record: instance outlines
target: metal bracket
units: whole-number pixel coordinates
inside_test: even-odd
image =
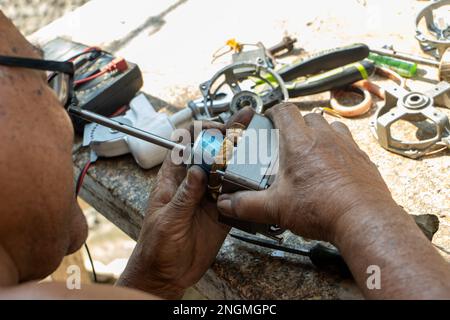
[[[447,19],[442,19],[438,21],[435,21],[435,17],[433,11],[438,9],[446,5],[450,5],[450,0],[442,0],[433,2],[421,10],[416,17],[416,38],[419,42],[423,51],[431,54],[438,59],[440,59],[448,47],[450,47],[450,26]],[[423,19],[425,19],[427,30],[429,35],[427,35],[418,27]]]
[[[435,101],[439,99],[444,99],[447,105],[450,93],[450,84],[446,82],[440,82],[436,86],[424,93],[416,92],[410,92],[405,89],[398,86],[390,87],[386,87],[386,102],[384,106],[379,109],[371,123],[371,127],[372,131],[382,147],[392,152],[411,158],[415,159],[437,150],[441,149],[445,149],[445,146],[450,147],[450,125],[447,115],[435,107]],[[435,128],[436,133],[432,138],[416,141],[401,141],[392,137],[391,130],[391,126],[399,120],[414,121],[412,122],[428,120],[432,122]]]
[[[228,87],[228,91],[230,91],[231,99],[229,107],[229,111],[233,113],[242,108],[248,105],[252,107],[259,113],[264,112],[265,107],[270,106],[278,102],[286,101],[289,97],[286,85],[279,75],[262,60],[257,63],[245,62],[237,62],[225,67],[217,72],[211,79],[201,84],[200,89],[203,97],[204,107],[203,109],[209,119],[219,116],[215,112],[213,102],[219,94],[223,94],[224,86]],[[255,78],[268,84],[269,90],[256,93],[244,82]],[[268,77],[275,80],[269,82]]]

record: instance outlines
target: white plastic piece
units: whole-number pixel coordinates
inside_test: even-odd
[[[113,157],[123,155],[129,153],[129,148],[124,133],[116,131],[96,123],[90,123],[85,125],[84,132],[83,142],[83,146],[89,146],[93,152],[94,151],[97,156],[104,157]],[[131,121],[121,116],[115,117],[115,119],[129,125],[132,125]]]
[[[123,135],[119,138],[106,141],[94,141],[91,143],[91,147],[99,157],[113,157],[123,155],[129,153],[129,148],[126,140]]]
[[[150,169],[162,163],[167,154],[168,150],[164,148],[137,138],[126,135],[96,124],[88,124],[85,129],[83,146],[89,145],[98,156],[107,157],[112,157],[122,155],[131,152],[136,162],[144,169]],[[173,132],[177,126],[184,124],[192,119],[192,111],[188,108],[182,110],[173,115],[169,118],[167,114],[156,112],[153,107],[144,94],[140,94],[133,99],[130,103],[130,110],[123,116],[116,118],[135,127],[152,133],[165,138],[170,139]]]
[[[185,108],[168,117],[170,121],[175,127],[180,128],[178,127],[183,127],[188,123],[190,123],[193,118],[193,113],[191,109],[189,108]]]
[[[149,169],[162,163],[167,155],[168,150],[164,148],[131,136],[127,136],[127,141],[132,154],[137,163],[144,169]],[[175,128],[170,122],[166,114],[158,114],[150,118],[143,119],[139,118],[135,125],[137,128],[148,131],[159,136],[170,139],[172,133]]]
[[[130,102],[130,110],[125,114],[125,118],[130,120],[134,127],[168,138],[169,138],[174,128],[173,126],[167,124],[167,115],[158,113],[155,110],[144,94],[140,94]],[[167,153],[166,149],[151,143],[130,136],[126,136],[127,143],[132,154],[138,165],[145,169],[149,169],[162,163]]]

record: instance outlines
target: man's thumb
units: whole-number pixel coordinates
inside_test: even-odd
[[[205,173],[199,166],[193,166],[188,169],[187,175],[178,189],[175,195],[169,204],[179,211],[184,211],[193,212],[195,208],[199,205],[204,195],[206,188],[206,180],[207,178]]]
[[[224,215],[232,218],[260,223],[275,224],[277,223],[275,214],[271,208],[274,207],[269,203],[272,201],[269,190],[265,190],[261,191],[243,191],[230,194],[223,194],[219,196],[217,205],[220,212]]]

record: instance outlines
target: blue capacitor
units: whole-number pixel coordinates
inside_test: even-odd
[[[215,129],[208,129],[201,132],[194,144],[191,155],[191,164],[199,165],[204,170],[208,173],[210,172],[212,164],[214,163],[215,158],[218,154],[222,145],[224,139],[223,135],[219,130]]]

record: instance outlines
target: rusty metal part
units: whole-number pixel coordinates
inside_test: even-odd
[[[297,39],[289,36],[285,36],[281,41],[268,49],[268,51],[272,56],[276,56],[282,54],[280,53],[284,54],[288,53],[293,50],[294,46],[294,45],[297,41]]]

